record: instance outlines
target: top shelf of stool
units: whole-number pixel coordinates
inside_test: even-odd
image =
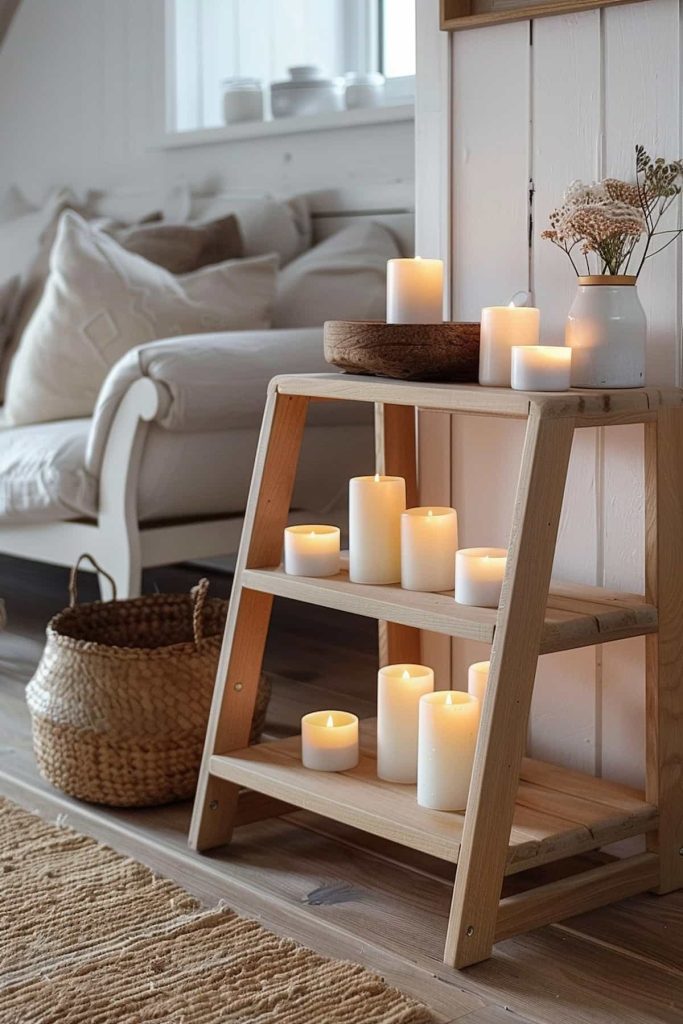
[[[575,419],[577,425],[591,426],[646,421],[655,417],[658,408],[683,405],[683,389],[650,387],[636,389],[592,390],[575,389],[561,392],[528,392],[469,384],[426,383],[335,373],[280,375],[271,380],[271,387],[281,394],[316,398],[413,406],[420,409],[519,418],[527,418],[535,406],[542,417]]]

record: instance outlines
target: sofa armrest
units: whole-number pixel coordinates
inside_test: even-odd
[[[284,373],[310,373],[330,371],[323,357],[323,340],[321,327],[204,334],[156,341],[131,350],[110,371],[98,397],[86,453],[87,470],[98,477],[114,416],[126,392],[136,380],[147,376],[168,393],[169,399],[158,412],[155,422],[164,429],[183,432],[218,431],[256,427],[260,424],[269,381],[274,376]],[[371,422],[371,412],[356,403],[319,403],[310,420],[320,425]]]

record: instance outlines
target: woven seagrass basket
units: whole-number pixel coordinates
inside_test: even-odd
[[[207,597],[208,581],[203,579],[188,595],[158,594],[130,600],[77,604],[76,577],[80,558],[69,580],[70,606],[48,623],[46,648],[26,693],[31,714],[35,755],[42,775],[69,795],[94,803],[126,807],[156,805],[189,798],[194,794],[204,741],[228,602]],[[263,728],[270,692],[267,677],[261,676],[250,739],[254,743]],[[91,556],[84,556],[101,572]]]

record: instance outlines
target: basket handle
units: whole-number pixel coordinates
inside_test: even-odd
[[[192,622],[195,646],[199,646],[203,639],[203,616],[206,599],[210,585],[208,578],[203,578],[191,589],[190,594],[193,604]]]
[[[114,601],[117,597],[117,589],[115,581],[97,562],[91,554],[87,553],[83,553],[79,557],[76,563],[72,568],[70,572],[68,590],[70,607],[74,607],[78,602],[77,579],[77,574],[80,566],[83,560],[88,560],[97,572],[105,577],[111,585]]]

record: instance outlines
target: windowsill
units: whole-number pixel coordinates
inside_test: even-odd
[[[268,121],[252,122],[177,132],[166,132],[153,148],[170,149],[281,135],[291,135],[306,132],[343,129],[366,125],[414,120],[414,104],[402,104],[392,106],[347,110],[307,116],[283,118]]]

